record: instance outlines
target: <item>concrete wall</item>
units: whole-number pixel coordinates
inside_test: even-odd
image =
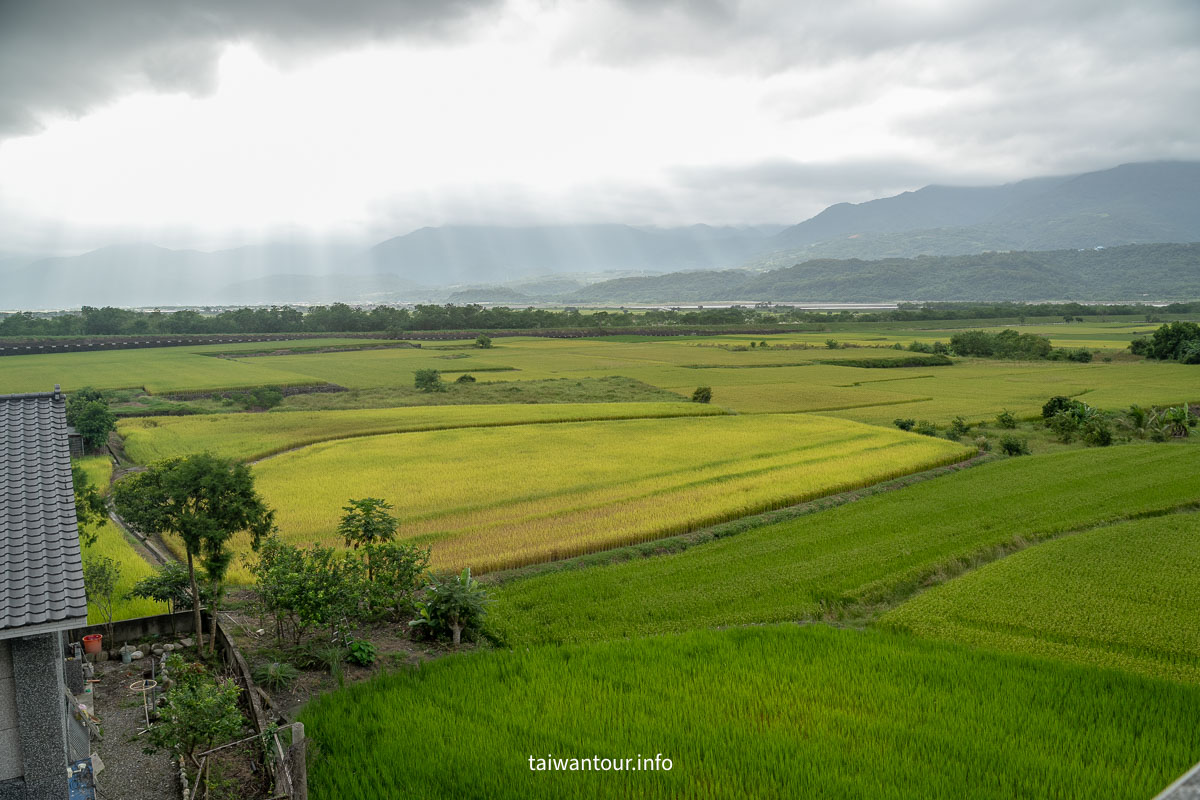
[[[83,635],[98,633],[105,636],[103,646],[106,651],[120,648],[126,642],[137,643],[153,636],[169,637],[189,635],[193,629],[193,611],[187,610],[170,615],[165,614],[146,617],[135,618],[113,622],[113,641],[109,642],[106,627],[103,623],[67,630],[65,638],[65,642],[81,642]],[[202,612],[203,622],[207,632],[209,625],[207,612]]]
[[[66,719],[61,634],[56,632],[30,637],[10,639],[11,655],[19,730],[19,736],[24,769],[25,797],[31,800],[60,800],[68,794],[66,772],[67,758],[66,735]]]
[[[21,755],[15,685],[12,666],[11,650],[9,640],[0,640],[0,782],[8,781],[23,775],[23,763]]]

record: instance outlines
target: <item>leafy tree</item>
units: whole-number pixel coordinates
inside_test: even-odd
[[[398,618],[412,612],[413,598],[418,589],[419,582],[429,565],[430,549],[418,547],[412,544],[388,541],[366,544],[364,548],[373,574],[369,589],[372,610],[390,609]]]
[[[187,568],[177,562],[169,562],[156,570],[150,575],[136,582],[129,592],[127,596],[153,600],[167,604],[169,613],[173,613],[177,610],[192,608],[189,574]],[[201,603],[210,602],[210,594],[205,587],[201,587]]]
[[[88,599],[100,612],[104,619],[108,641],[112,642],[113,604],[116,585],[120,577],[120,568],[116,561],[104,555],[95,554],[89,556],[83,563],[83,576]]]
[[[77,522],[81,544],[86,548],[95,545],[98,535],[98,528],[106,521],[107,511],[105,501],[84,470],[78,463],[72,462],[72,474]]]
[[[274,534],[261,541],[257,560],[250,561],[250,570],[256,580],[256,592],[264,611],[275,620],[275,635],[277,643],[281,642],[286,634],[293,634],[298,645],[304,632],[296,612],[300,594],[304,591],[305,573],[305,561],[303,551],[283,542]]]
[[[116,429],[116,417],[103,400],[94,400],[75,404],[73,414],[69,416],[68,423],[80,434],[88,448],[93,450],[101,447],[106,444],[109,434]]]
[[[344,513],[338,527],[338,532],[343,538],[347,546],[357,550],[360,546],[389,541],[394,538],[399,523],[398,519],[389,513],[394,506],[381,499],[368,497],[356,500],[352,499],[343,509]],[[371,551],[368,550],[367,572],[369,581],[374,579],[371,561]]]
[[[427,392],[445,391],[442,383],[440,373],[435,369],[421,369],[414,372],[414,385],[416,389]]]
[[[336,638],[339,629],[361,618],[365,598],[369,598],[370,586],[366,580],[363,562],[356,555],[317,545],[308,550],[302,550],[281,542],[276,536],[269,536],[260,545],[259,560],[250,567],[257,580],[257,592],[265,610],[276,619],[276,638],[281,641],[286,632],[294,633],[294,640],[298,645],[306,632],[316,628],[326,628]]]
[[[1043,405],[1041,413],[1044,420],[1049,420],[1057,414],[1061,412],[1069,410],[1078,402],[1064,396],[1053,396]]]
[[[217,681],[201,680],[196,682],[180,683],[168,692],[158,722],[147,731],[150,752],[165,749],[177,752],[189,759],[196,768],[200,766],[195,754],[236,738],[243,731],[243,718],[238,705],[239,687],[234,680]]]
[[[961,416],[955,416],[947,432],[947,436],[955,440],[967,435],[970,430],[970,424]]]
[[[449,632],[454,645],[460,645],[464,631],[469,632],[480,625],[486,613],[486,607],[490,600],[485,590],[471,577],[470,569],[466,567],[460,575],[433,576],[426,589],[425,599],[417,603],[418,617],[408,623],[412,628],[431,637],[443,637]]]
[[[711,387],[705,386],[700,386],[694,391],[692,396],[691,401],[697,403],[710,403],[713,395]]]
[[[268,508],[254,489],[252,474],[247,466],[206,453],[161,461],[118,482],[113,488],[114,504],[126,521],[144,532],[179,535],[185,548],[197,639],[202,647],[203,634],[200,616],[201,596],[195,573],[195,562],[199,560],[214,591],[214,605],[232,557],[227,543],[238,532],[250,533],[252,548],[257,549],[263,537],[273,530],[274,512]]]
[[[829,349],[838,349],[840,346],[836,340],[832,339],[826,339],[825,346]]]
[[[1017,419],[1006,409],[996,416],[996,422],[998,426],[1003,429],[1015,429],[1017,426]]]
[[[483,334],[479,334],[475,340],[476,347],[487,349],[493,346],[491,338]]]
[[[893,420],[894,426],[903,431],[912,431],[916,423],[915,419],[909,418],[898,418]]]
[[[459,384],[474,383],[476,382],[476,378],[472,375],[467,373],[464,373],[457,378],[455,382]]]
[[[1161,360],[1179,360],[1185,363],[1200,363],[1200,324],[1184,321],[1176,321],[1159,327],[1148,340],[1135,338],[1130,348],[1134,353]],[[1194,353],[1195,360],[1184,360],[1193,358]]]

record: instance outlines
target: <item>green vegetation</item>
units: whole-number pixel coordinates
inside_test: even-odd
[[[210,589],[209,611],[215,617],[223,583],[233,557],[228,545],[235,532],[248,534],[252,548],[257,549],[260,539],[272,531],[274,514],[255,492],[253,479],[247,467],[205,452],[157,462],[145,471],[131,474],[114,485],[114,506],[127,522],[143,532],[175,535],[185,550],[191,590],[195,633],[199,646],[203,650],[203,632],[200,613],[201,596],[195,573],[195,562],[199,561]],[[215,652],[215,639],[209,650]]]
[[[112,560],[117,566],[119,574],[113,594],[112,617],[114,621],[162,613],[168,609],[165,604],[151,599],[131,596],[131,592],[138,582],[154,574],[154,570],[140,554],[128,537],[116,524],[108,520],[106,510],[100,500],[101,508],[91,517],[93,521],[81,537],[83,557],[103,556]],[[108,491],[112,467],[111,459],[100,456],[91,456],[73,462],[87,478],[89,486],[97,487],[102,495]],[[93,599],[89,597],[88,622],[94,624],[107,621],[105,613]]]
[[[317,699],[300,716],[323,756],[310,762],[309,781],[313,799],[388,797],[590,798],[595,797],[741,797],[1008,798],[1146,798],[1190,767],[1200,747],[1200,691],[1194,687],[989,653],[876,632],[781,626],[625,641],[466,655],[394,672]],[[670,758],[671,770],[539,772],[536,759],[649,758]]]
[[[1200,514],[1192,511],[1091,529],[1020,552],[922,594],[881,617],[882,624],[932,638],[947,639],[988,648],[1051,657],[1200,684],[1200,576],[1195,567],[1200,561]]]
[[[1188,506],[1198,501],[1193,467],[1196,452],[1189,446],[1132,445],[1119,448],[1070,451],[1030,458],[1001,460],[784,523],[754,529],[667,555],[579,569],[566,568],[499,586],[493,616],[497,632],[511,644],[609,639],[721,626],[857,615],[909,596],[920,587],[950,578],[966,569],[1032,543],[1096,525]]]
[[[471,575],[469,568],[465,568],[459,575],[432,575],[424,591],[424,597],[416,603],[417,616],[408,623],[414,632],[429,638],[444,638],[449,635],[454,646],[461,644],[463,634],[472,635],[481,625],[484,619],[489,598],[487,593]]]
[[[678,401],[670,403],[613,403],[467,406],[372,409],[248,415],[230,414],[124,420],[118,425],[128,457],[142,464],[195,452],[208,451],[221,456],[250,461],[324,441],[393,433],[546,423],[715,415],[726,413],[721,409],[701,407]]]
[[[1178,321],[1159,327],[1149,339],[1139,338],[1132,341],[1130,349],[1133,353],[1161,360],[1173,360],[1187,364],[1200,364],[1200,325],[1191,322]]]

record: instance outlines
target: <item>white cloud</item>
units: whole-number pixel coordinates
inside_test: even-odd
[[[834,202],[864,200],[933,182],[991,182],[1160,158],[1200,158],[1199,11],[1192,3],[1150,2],[1133,7],[1087,2],[1045,4],[1018,12],[1001,2],[792,3],[779,1],[615,2],[608,0],[377,4],[356,0],[341,21],[289,3],[247,16],[237,4],[212,1],[208,28],[191,18],[146,23],[127,0],[104,19],[114,47],[136,41],[132,56],[97,58],[95,80],[72,83],[69,63],[27,88],[0,82],[0,120],[37,117],[45,127],[0,145],[0,249],[86,247],[140,236],[166,244],[248,240],[297,231],[320,236],[387,236],[422,225],[458,222],[619,221],[641,224],[795,222]],[[27,53],[54,30],[52,18],[37,17],[23,40],[18,25],[2,37]],[[373,14],[388,23],[371,34]]]

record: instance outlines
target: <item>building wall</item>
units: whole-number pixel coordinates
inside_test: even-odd
[[[9,640],[19,729],[20,746],[23,759],[25,797],[29,800],[60,800],[68,795],[66,774],[67,758],[66,735],[66,715],[61,634],[55,632]]]
[[[8,640],[0,640],[0,783],[23,776],[23,766],[18,725],[19,721],[16,702],[16,690],[13,669],[10,644]]]

